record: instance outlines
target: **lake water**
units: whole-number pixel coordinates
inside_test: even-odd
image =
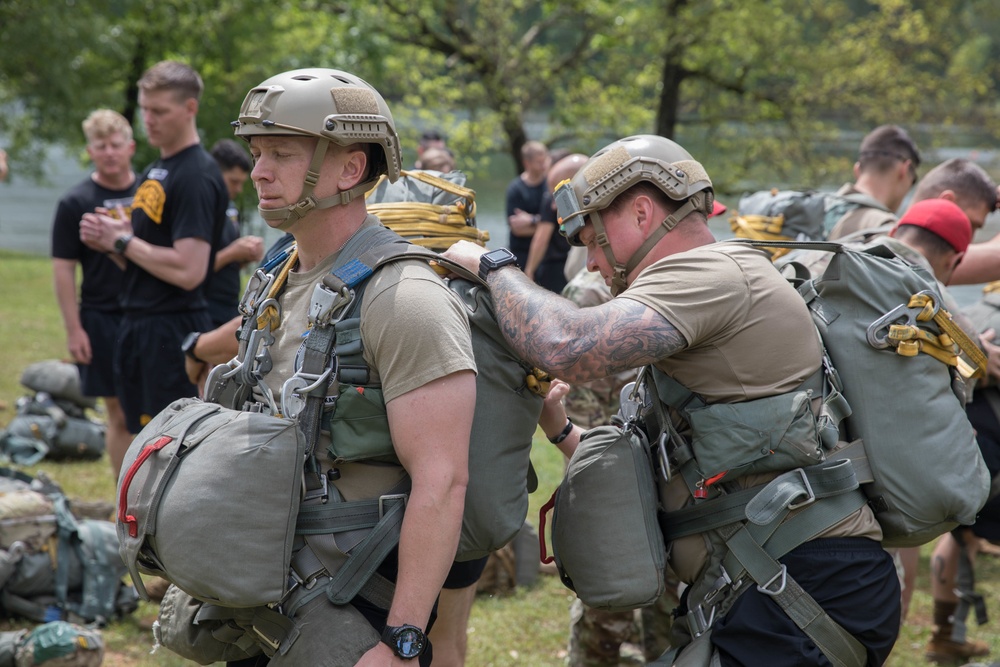
[[[51,224],[58,199],[71,187],[86,177],[89,172],[79,161],[78,157],[56,147],[50,150],[45,165],[46,183],[37,183],[18,177],[15,170],[6,183],[0,183],[0,248],[48,256]],[[506,186],[514,170],[508,158],[492,160],[490,167],[483,176],[471,179],[468,185],[477,191],[477,224],[490,233],[489,248],[498,248],[507,243],[504,196]],[[251,233],[262,235],[269,242],[281,235],[265,226],[251,204],[247,212],[248,226]],[[960,305],[972,304],[981,294],[981,286],[958,286],[951,290]],[[724,239],[732,236],[727,220],[724,216],[710,220],[710,226],[717,238]],[[995,214],[988,219],[986,227],[978,234],[976,240],[981,241],[991,237],[1000,230],[1000,217]],[[963,157],[983,158],[966,149],[950,149],[938,152],[938,158]],[[734,206],[738,196],[719,196],[727,205]]]

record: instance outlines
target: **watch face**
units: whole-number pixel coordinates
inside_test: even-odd
[[[412,658],[420,655],[423,651],[425,639],[423,634],[419,629],[411,627],[402,627],[396,632],[395,641],[399,656],[405,658]]]

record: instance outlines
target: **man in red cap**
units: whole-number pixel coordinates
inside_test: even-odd
[[[912,263],[929,265],[935,277],[943,284],[947,284],[955,268],[963,257],[971,241],[973,233],[969,218],[957,204],[944,199],[928,199],[912,205],[890,233],[891,237],[919,253],[920,258]],[[912,253],[906,258],[912,261]]]

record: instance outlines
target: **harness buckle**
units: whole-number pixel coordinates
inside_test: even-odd
[[[696,638],[708,631],[714,623],[716,612],[716,608],[713,604],[709,610],[708,617],[705,616],[705,610],[702,602],[688,613],[688,624],[693,636]]]
[[[378,509],[379,519],[382,520],[386,510],[385,504],[388,502],[399,500],[403,502],[404,509],[408,499],[408,494],[402,493],[398,494],[391,494],[383,495],[378,498]]]
[[[306,489],[302,499],[302,502],[310,501],[319,498],[323,503],[327,502],[329,495],[329,489],[327,477],[325,474],[316,475],[320,481],[320,487],[309,489],[307,484]],[[305,477],[303,482],[305,486]]]
[[[338,292],[329,289],[323,283],[318,283],[314,288],[309,306],[308,321],[314,326],[327,326],[333,319],[333,313],[338,310],[342,310],[353,301],[354,294],[346,285]]]
[[[782,564],[778,573],[762,586],[758,584],[757,590],[762,593],[772,597],[779,595],[784,592],[787,584],[787,569],[786,565]],[[772,590],[772,586],[780,580],[780,585],[776,590]]]
[[[800,502],[790,503],[787,506],[789,510],[794,510],[812,504],[817,499],[814,491],[803,468],[797,468],[793,471],[798,473],[801,478],[804,490],[807,495],[806,499]]]

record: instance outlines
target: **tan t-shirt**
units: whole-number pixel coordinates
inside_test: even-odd
[[[766,252],[743,244],[723,242],[672,255],[653,264],[642,272],[620,297],[638,301],[662,315],[684,335],[689,347],[674,356],[660,360],[656,366],[709,402],[740,402],[783,393],[796,389],[820,367],[822,354],[819,339],[804,301],[772,265]]]
[[[804,301],[773,266],[766,252],[743,244],[722,242],[669,256],[647,267],[619,298],[628,298],[644,304],[662,315],[682,333],[689,346],[682,352],[659,361],[656,366],[710,403],[746,401],[795,390],[819,368],[822,360],[819,338]],[[695,582],[706,562],[708,547],[703,536],[695,535],[673,541],[670,552],[671,565],[682,581]],[[824,537],[857,536],[880,540],[883,534],[867,505],[820,535]],[[668,511],[675,510],[693,501],[679,474],[660,493]],[[774,474],[744,476],[737,482],[745,488],[766,483]]]
[[[836,240],[864,229],[872,229],[896,222],[897,218],[893,213],[868,206],[859,206],[844,215],[833,227],[828,235],[828,240]],[[836,193],[842,196],[864,194],[855,188],[853,184],[848,183],[841,187]]]
[[[477,370],[471,344],[470,326],[464,307],[455,295],[422,259],[395,261],[376,272],[365,289],[360,311],[364,358],[369,365],[373,382],[380,380],[386,403],[431,381],[462,370]],[[335,253],[308,272],[290,272],[286,286],[279,299],[282,309],[281,325],[274,333],[275,341],[269,349],[274,366],[264,379],[279,402],[282,384],[294,374],[294,360],[308,330],[308,308],[314,287],[330,270],[338,257]],[[342,477],[335,483],[347,500],[366,495],[370,480],[357,478],[358,473],[368,476],[377,474],[382,480],[376,486],[389,489],[400,476],[399,468],[356,463],[338,465]],[[323,434],[316,449],[325,470],[330,464],[326,450],[330,438]]]

